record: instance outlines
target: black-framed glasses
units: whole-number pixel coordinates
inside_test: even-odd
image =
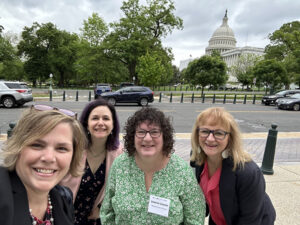
[[[56,110],[66,115],[74,118],[77,119],[77,113],[70,110],[64,109],[59,108],[46,105],[33,105],[30,107],[36,110],[41,111]]]
[[[215,130],[212,130],[204,128],[197,128],[198,135],[202,138],[206,138],[212,133],[215,139],[218,140],[224,140],[226,136],[227,135],[231,133],[229,132],[227,132],[219,129]]]
[[[137,130],[135,133],[136,137],[140,138],[144,138],[147,134],[148,132],[152,138],[156,138],[160,137],[161,134],[161,130],[155,129],[153,130],[148,131],[144,130]]]

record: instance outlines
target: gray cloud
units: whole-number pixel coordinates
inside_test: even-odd
[[[233,0],[175,0],[176,15],[183,19],[184,23],[184,29],[174,31],[163,40],[164,46],[172,48],[175,56],[175,63],[178,67],[179,61],[189,58],[191,54],[194,58],[203,55],[212,34],[221,24],[226,9],[228,9],[229,25],[234,31],[238,46],[250,45],[256,47],[264,47],[268,43],[268,35],[278,29],[285,23],[300,19],[300,1],[290,0],[245,0],[241,1]],[[122,14],[120,8],[122,2],[119,0],[62,0],[58,1],[48,0],[39,1],[33,0],[1,0],[0,5],[0,24],[4,26],[6,32],[10,31],[20,34],[25,26],[31,26],[33,22],[44,23],[51,22],[57,25],[58,28],[77,33],[82,26],[83,20],[86,20],[95,11],[108,23],[118,20]],[[140,0],[143,4],[145,0]]]

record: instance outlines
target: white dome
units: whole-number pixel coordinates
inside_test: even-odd
[[[214,49],[215,50],[216,50],[220,52],[220,53],[236,48],[236,40],[234,36],[233,30],[228,26],[227,9],[224,17],[222,25],[218,28],[215,31],[209,41],[209,45],[206,49],[206,54],[210,55]]]

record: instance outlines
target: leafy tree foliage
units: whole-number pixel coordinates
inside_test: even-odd
[[[300,52],[300,21],[294,21],[289,23],[283,24],[280,28],[269,35],[269,38],[271,43],[265,47],[266,54],[265,57],[267,59],[276,59],[282,62],[286,69],[290,77],[290,82],[296,82],[300,87],[300,62],[299,58]]]
[[[18,43],[19,54],[25,58],[25,63],[24,68],[28,76],[28,80],[32,81],[33,85],[35,86],[37,82],[45,82],[49,77],[50,72],[54,75],[54,80],[61,88],[71,79],[73,72],[72,66],[75,59],[75,55],[73,43],[77,41],[78,38],[76,34],[70,34],[67,32],[58,30],[54,24],[50,23],[40,25],[36,22],[30,27],[25,27],[22,33],[22,41]]]
[[[146,86],[151,86],[158,85],[169,80],[170,80],[172,73],[172,68],[170,63],[165,66],[162,58],[161,55],[156,52],[152,52],[150,55],[148,51],[145,55],[140,57],[138,63],[137,71],[139,75],[139,82]]]
[[[254,77],[256,77],[256,82],[260,84],[264,84],[266,87],[270,87],[272,92],[277,89],[281,89],[281,86],[286,85],[289,83],[289,79],[285,68],[282,64],[282,63],[274,59],[266,59],[257,63],[253,70],[254,72]]]
[[[136,78],[136,82],[139,83],[139,76],[136,72],[136,68],[140,57],[145,56],[147,51],[168,51],[161,47],[161,38],[172,32],[174,28],[181,29],[182,27],[182,20],[173,14],[175,10],[174,3],[170,0],[147,0],[147,6],[140,5],[139,0],[129,0],[123,2],[121,9],[125,16],[119,20],[121,21],[110,24],[112,31],[106,38],[104,42],[104,45],[106,49],[106,54],[110,57],[118,59],[121,62],[127,67],[130,75],[130,80],[134,77]]]
[[[220,85],[225,84],[228,79],[228,75],[226,73],[226,65],[224,61],[218,56],[211,56],[205,55],[201,57],[201,58],[193,60],[194,61],[190,62],[185,72],[185,77],[187,81],[194,85],[201,85],[203,94],[204,88],[205,86],[210,85],[216,86]]]

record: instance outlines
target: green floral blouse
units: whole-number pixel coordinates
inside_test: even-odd
[[[170,160],[165,168],[159,171],[154,174],[151,186],[148,192],[146,190],[144,176],[144,172],[137,167],[134,157],[130,157],[125,152],[115,160],[110,170],[109,179],[106,188],[106,192],[100,212],[101,222],[104,225],[108,224],[131,225],[175,225],[184,224],[199,225],[204,224],[205,212],[205,202],[203,194],[196,180],[192,170],[187,163],[177,155],[172,154]],[[170,200],[169,207],[168,216],[163,216],[148,212],[150,195]]]

